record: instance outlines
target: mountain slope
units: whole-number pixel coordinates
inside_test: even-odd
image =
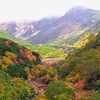
[[[13,77],[13,78],[5,72],[0,69],[0,99],[3,100],[15,100],[13,99],[18,100],[24,100],[22,99],[27,100],[29,100],[29,98],[34,97],[35,97],[35,92],[31,85],[25,80],[21,78],[17,78]]]
[[[40,30],[54,22],[59,18],[57,17],[54,17],[50,18],[44,18],[38,21],[34,21],[21,23],[11,22],[6,23],[2,23],[0,24],[0,28],[9,34],[13,35],[14,36],[19,38],[26,39],[30,37],[32,36],[30,35],[35,35],[36,33],[36,32],[40,31]]]
[[[61,42],[61,46],[63,43],[70,44],[68,45],[76,43],[75,45],[80,42],[83,37],[85,38],[84,35],[88,34],[88,32],[92,33],[96,33],[100,27],[100,11],[92,10],[88,8],[85,8],[80,6],[76,6],[68,11],[64,16],[56,18],[45,18],[38,21],[29,22],[23,23],[14,23],[16,22],[8,23],[4,23],[0,24],[0,28],[6,31],[10,34],[11,34],[16,37],[27,40],[33,44],[40,44],[38,45],[49,43],[47,42],[51,43],[48,45],[53,44],[55,46],[57,45],[55,44]],[[84,44],[86,42],[85,40]],[[81,44],[83,43],[79,43]],[[72,41],[74,42],[71,42]]]
[[[9,39],[15,42],[28,48],[32,50],[32,51],[39,52],[40,56],[43,58],[47,58],[60,57],[65,57],[65,55],[63,51],[57,49],[47,46],[42,46],[34,45],[27,41],[16,38],[8,34],[3,31],[0,31],[0,37],[2,38]],[[53,52],[52,53],[52,51],[53,51]]]
[[[98,19],[95,17],[99,14],[100,14],[99,10],[98,12],[94,10],[89,9],[81,7],[76,7],[72,9],[67,12],[64,16],[60,18],[54,23],[53,23],[44,29],[34,36],[29,38],[28,40],[32,42],[33,43],[41,44],[42,43],[48,43],[46,42],[51,41],[59,37],[65,37],[63,38],[74,35],[75,34],[81,30],[85,30],[88,31],[90,29],[92,32],[95,30],[95,26],[98,27],[100,26],[100,22],[99,21],[100,19]],[[91,30],[92,29],[94,28],[94,30]],[[39,38],[39,42],[38,40]]]
[[[19,100],[29,100],[30,98],[35,96],[35,92],[33,87],[29,84],[28,79],[27,81],[28,77],[27,70],[25,69],[29,69],[38,64],[40,64],[40,60],[39,55],[37,52],[32,51],[29,49],[9,39],[4,39],[7,38],[15,39],[13,37],[9,35],[2,32],[0,32],[0,36],[1,36],[0,39],[0,100],[14,100],[12,99]],[[4,36],[5,38],[1,38],[2,37]]]

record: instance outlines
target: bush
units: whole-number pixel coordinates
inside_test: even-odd
[[[50,100],[58,100],[57,98],[59,98],[59,100],[62,100],[62,99],[60,99],[60,98],[66,98],[67,97],[67,99],[66,100],[72,100],[72,96],[74,96],[74,91],[71,89],[66,87],[66,84],[61,81],[60,82],[55,82],[55,81],[50,82],[49,85],[47,86],[45,94],[47,98],[49,98]],[[63,99],[63,100],[65,100],[65,99]],[[59,98],[59,97],[61,97]]]
[[[6,71],[10,76],[15,77],[20,77],[27,78],[27,75],[25,71],[23,66],[18,64],[16,65],[10,65],[8,66]]]

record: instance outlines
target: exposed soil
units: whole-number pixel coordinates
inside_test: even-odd
[[[42,64],[46,65],[47,67],[51,67],[55,66],[61,61],[65,59],[66,58],[50,58],[46,59],[42,59]]]
[[[40,80],[42,79],[37,79],[35,80],[31,80],[30,83],[34,88],[35,89],[37,94],[42,93],[46,92],[45,91],[45,87],[46,89],[47,84],[44,83]]]
[[[35,80],[31,80],[30,83],[35,89],[37,94],[42,93],[46,92],[45,91],[46,86],[47,88],[47,84],[42,81],[41,82],[41,78],[40,80],[39,78]],[[50,58],[46,59],[42,59],[42,64],[43,64],[48,67],[52,67],[56,66],[59,62],[65,59],[66,58]]]

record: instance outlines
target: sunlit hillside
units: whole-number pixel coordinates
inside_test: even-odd
[[[20,39],[14,37],[8,34],[3,31],[0,31],[0,37],[13,40],[14,42],[19,43],[19,44],[31,49],[33,51],[39,52],[40,56],[43,58],[50,58],[61,57],[65,57],[64,51],[58,50],[54,48],[47,46],[40,46],[32,44],[27,41]]]

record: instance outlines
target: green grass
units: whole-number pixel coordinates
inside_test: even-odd
[[[38,47],[38,51],[42,56],[44,58],[50,58],[61,57],[65,57],[65,54],[61,51],[57,49],[51,47],[45,46],[40,46],[42,47]],[[34,47],[31,47],[31,50],[33,48],[34,50]]]
[[[3,31],[0,30],[0,37],[3,38],[10,39],[17,43],[29,48],[33,51],[35,51],[39,53],[42,58],[50,58],[61,57],[65,57],[65,56],[64,52],[54,48],[46,46],[42,46],[34,45],[30,43],[27,41],[16,38],[8,34]]]

